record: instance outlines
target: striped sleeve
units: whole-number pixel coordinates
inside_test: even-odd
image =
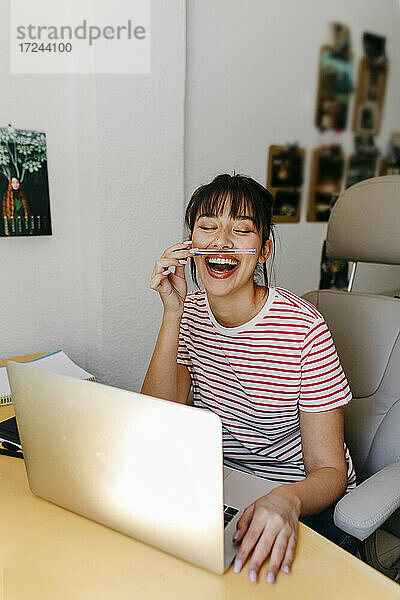
[[[177,363],[187,366],[191,365],[191,361],[190,358],[185,341],[185,335],[188,331],[188,327],[186,317],[184,313],[181,320],[179,332],[178,348],[177,357]]]
[[[304,338],[301,355],[301,384],[299,400],[299,409],[308,412],[327,411],[348,404],[352,397],[348,383],[339,360],[331,334],[323,318],[319,318],[311,327]]]

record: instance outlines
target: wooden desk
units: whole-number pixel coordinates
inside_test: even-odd
[[[299,524],[299,541],[291,574],[280,573],[274,586],[265,582],[266,566],[262,567],[258,584],[252,584],[248,579],[246,565],[240,574],[234,574],[232,567],[222,576],[215,575],[36,497],[29,490],[23,460],[0,456],[0,562],[3,580],[4,600],[117,600],[122,599],[149,600],[214,600],[291,599],[302,600],[345,599],[382,600],[400,598],[400,586],[302,524]],[[0,407],[0,421],[13,415],[13,406]]]

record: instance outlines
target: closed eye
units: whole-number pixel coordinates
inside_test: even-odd
[[[199,226],[200,229],[208,231],[206,230],[213,230],[217,228],[215,227],[209,227],[203,226]]]

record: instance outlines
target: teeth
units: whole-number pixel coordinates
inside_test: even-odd
[[[237,265],[238,263],[239,262],[228,258],[209,258],[208,261],[210,263],[222,264]]]

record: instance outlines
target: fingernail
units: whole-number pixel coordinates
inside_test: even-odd
[[[179,262],[181,264],[186,265],[187,263],[187,259],[180,259]]]
[[[257,581],[257,574],[255,570],[251,570],[249,573],[249,577],[251,582],[256,583]]]
[[[234,573],[240,573],[241,570],[243,565],[242,561],[239,559],[235,559],[234,566]]]
[[[187,241],[183,241],[182,244],[192,244],[192,241],[190,240],[185,240]]]
[[[189,248],[189,253],[193,254],[194,253],[199,250],[197,249],[199,248],[191,248],[190,250]]]
[[[284,565],[282,568],[282,571],[285,573],[289,573],[290,571],[290,567],[288,565]]]
[[[275,582],[275,576],[273,572],[268,572],[266,578],[267,582],[268,582],[272,584]]]
[[[234,535],[233,537],[233,541],[239,540],[238,539],[240,536],[240,530],[237,530]]]

